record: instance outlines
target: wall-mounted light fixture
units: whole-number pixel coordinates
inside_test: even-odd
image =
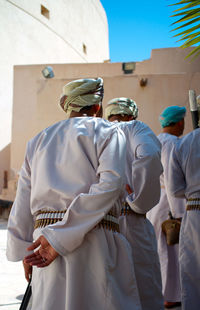
[[[133,62],[124,62],[126,63],[122,63],[122,69],[124,72],[124,74],[129,74],[133,73],[133,72],[135,69],[135,64],[137,63]]]
[[[52,67],[48,66],[46,66],[42,71],[43,76],[46,78],[53,78],[55,76],[53,71]]]

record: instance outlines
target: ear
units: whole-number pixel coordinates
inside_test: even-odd
[[[67,97],[68,96],[64,95],[60,98],[60,106],[64,111],[64,104]]]
[[[134,116],[130,115],[128,118],[129,121],[134,120],[135,120]]]
[[[184,119],[181,119],[181,120],[177,122],[178,126],[182,126],[184,122]]]
[[[97,104],[96,105],[95,103],[94,108],[96,115],[99,111],[101,107],[101,105]]]
[[[98,111],[96,113],[96,117],[98,117],[102,118],[103,116],[103,109],[102,105],[100,105]]]

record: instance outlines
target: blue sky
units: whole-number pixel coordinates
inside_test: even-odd
[[[169,16],[172,15],[172,11],[178,7],[172,7],[168,6],[176,1],[174,0],[126,0],[122,1],[118,0],[100,0],[106,12],[109,26],[109,38],[110,56],[111,62],[117,62],[140,61],[150,58],[152,49],[180,46],[176,41],[177,39],[172,37],[173,35],[170,31],[172,28],[171,23],[175,21],[175,19]]]

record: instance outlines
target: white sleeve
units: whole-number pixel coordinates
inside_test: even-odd
[[[123,179],[124,171],[126,142],[124,135],[116,128],[112,135],[104,144],[103,148],[101,148],[99,155],[99,164],[97,172],[99,176],[99,183],[91,185],[88,193],[79,194],[71,203],[62,221],[53,225],[49,225],[42,230],[42,233],[57,252],[61,255],[65,255],[69,252],[71,252],[81,245],[86,234],[100,222],[118,200],[124,185],[124,177]]]
[[[32,237],[34,224],[33,221],[33,217],[30,210],[31,181],[31,172],[28,153],[28,145],[27,148],[25,160],[21,169],[20,174],[17,190],[16,197],[9,216],[8,223],[7,244],[7,248],[6,253],[8,260],[13,261],[17,261],[22,260],[27,253],[26,248],[32,243],[33,239]]]
[[[183,216],[185,209],[185,203],[186,205],[185,199],[179,198],[181,197],[176,197],[172,196],[169,190],[169,184],[171,183],[169,180],[169,169],[171,153],[174,148],[174,146],[177,142],[178,144],[178,138],[170,141],[169,141],[163,145],[162,154],[162,161],[164,169],[164,171],[163,176],[164,174],[164,179],[165,189],[169,205],[173,217],[178,218]]]
[[[179,153],[178,145],[174,145],[170,154],[169,164],[168,168],[166,181],[167,187],[171,195],[176,197],[185,198],[185,187],[186,189],[185,177],[181,167],[181,163]]]
[[[136,212],[142,214],[146,213],[158,203],[160,198],[160,175],[162,174],[163,170],[160,158],[161,154],[161,145],[159,141],[153,132],[146,126],[140,128],[133,137],[132,145],[132,149],[134,153],[135,159],[132,163],[132,185],[133,193],[127,197],[127,201],[131,208]]]

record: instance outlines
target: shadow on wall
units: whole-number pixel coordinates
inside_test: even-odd
[[[7,188],[8,184],[7,185],[8,180],[8,176],[10,169],[10,154],[11,144],[8,144],[7,146],[0,151],[0,195],[1,193],[3,188]]]

